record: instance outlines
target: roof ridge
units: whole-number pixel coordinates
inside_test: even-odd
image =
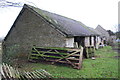
[[[55,15],[69,19],[80,23],[87,27],[87,26],[80,21],[67,17],[56,13],[47,11],[39,8],[37,7],[32,6],[27,4],[25,4],[25,5],[36,8],[40,10],[44,11],[51,14],[55,14]]]
[[[89,36],[94,34],[92,33],[94,32],[90,31],[90,30],[86,25],[81,22],[67,17],[54,13],[44,10],[40,9],[37,7],[36,7],[29,5],[25,4],[24,7],[26,6],[33,10],[38,14],[48,21],[61,31],[67,34],[71,34],[69,35],[73,34],[74,36],[79,34],[80,35],[88,36],[89,34]],[[78,31],[79,28],[80,31]],[[73,30],[74,29],[76,30]],[[83,30],[80,30],[81,29]]]

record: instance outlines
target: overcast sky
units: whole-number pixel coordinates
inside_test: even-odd
[[[56,13],[60,15],[66,16],[66,17],[74,19],[81,22],[90,27],[96,28],[98,24],[102,26],[104,29],[109,30],[116,31],[116,27],[118,23],[118,1],[120,0],[20,0],[18,1],[20,2],[29,4],[44,10],[46,10],[50,12]],[[14,7],[8,7],[4,8],[0,8],[0,37],[6,35],[14,22],[19,13],[22,8]],[[18,0],[7,0],[10,1],[15,1],[17,2]]]

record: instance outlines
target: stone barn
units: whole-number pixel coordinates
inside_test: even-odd
[[[90,30],[91,31],[94,33],[94,37],[93,35],[92,38],[93,39],[91,44],[93,45],[91,46],[95,46],[95,49],[98,49],[99,47],[100,42],[101,44],[100,36],[101,34],[96,30],[90,27],[88,27]]]
[[[101,40],[101,44],[104,45],[106,45],[108,43],[109,39],[109,33],[106,31],[108,30],[106,30],[102,27],[99,25],[95,28],[100,34]]]
[[[74,48],[75,46],[79,47],[80,46],[86,47],[87,46],[91,46],[93,42],[93,36],[95,36],[92,31],[91,32],[87,26],[82,23],[78,21],[68,18],[58,15],[54,13],[47,12],[47,11],[36,8],[32,6],[24,4],[23,8],[16,19],[14,23],[9,31],[7,35],[4,39],[3,44],[3,55],[7,56],[5,57],[10,57],[14,55],[15,57],[15,55],[19,57],[22,56],[28,56],[28,54],[33,46],[34,45],[41,47],[67,47]]]
[[[114,45],[112,44],[116,42],[116,37],[115,33],[110,30],[107,30],[107,31],[109,34],[109,39],[108,44],[110,45]]]

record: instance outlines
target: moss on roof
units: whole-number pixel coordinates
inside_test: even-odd
[[[66,34],[66,35],[77,36],[88,36],[97,35],[96,33],[95,35],[94,31],[91,31],[86,25],[81,22],[68,18],[57,14],[53,13],[43,10],[40,9],[32,6],[28,5],[25,4],[23,8],[27,8],[26,7],[31,9],[41,16],[45,19],[55,27],[61,31],[62,32]]]

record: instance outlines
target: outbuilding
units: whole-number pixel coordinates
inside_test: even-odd
[[[8,54],[19,55],[17,54],[29,56],[26,54],[30,52],[33,45],[39,46],[42,47],[62,47],[77,48],[81,46],[86,47],[93,46],[94,48],[94,36],[97,34],[93,34],[93,33],[87,26],[80,22],[60,15],[43,10],[40,9],[29,5],[24,4],[23,9],[22,9],[14,23],[11,28],[7,35],[4,39],[3,44],[3,52],[5,55],[9,55],[10,58],[10,55]]]

